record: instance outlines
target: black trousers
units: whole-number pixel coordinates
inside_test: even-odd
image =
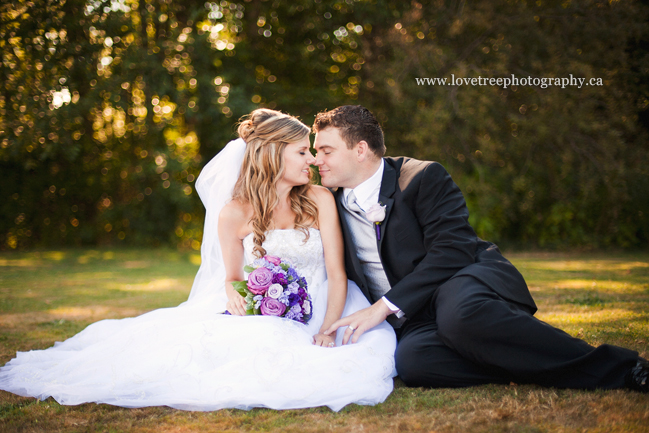
[[[462,387],[490,383],[530,383],[561,388],[600,389],[620,388],[624,386],[624,376],[638,361],[638,353],[624,348],[610,345],[593,346],[535,318],[525,307],[506,300],[473,277],[461,276],[450,280],[439,288],[431,303],[417,316],[405,322],[403,327],[397,331],[398,344],[395,356],[397,372],[406,385],[416,387]]]

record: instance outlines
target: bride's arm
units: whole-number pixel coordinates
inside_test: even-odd
[[[344,266],[344,252],[343,239],[336,206],[334,198],[330,191],[322,187],[315,186],[311,188],[318,208],[318,225],[321,233],[328,284],[328,297],[327,308],[324,320],[319,332],[314,338],[314,344],[321,345],[327,345],[335,340],[335,334],[326,337],[323,333],[330,325],[340,318],[343,312],[347,295],[347,277]]]
[[[249,221],[245,218],[245,214],[239,205],[235,202],[229,202],[222,210],[219,216],[218,231],[226,274],[225,283],[225,289],[228,297],[227,310],[234,315],[245,315],[245,298],[235,291],[232,285],[232,281],[244,281],[243,264],[244,250],[242,240],[238,235],[242,229],[242,221]]]

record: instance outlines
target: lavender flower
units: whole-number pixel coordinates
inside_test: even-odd
[[[289,268],[287,272],[288,276],[288,281],[295,281],[300,279],[299,275],[297,272],[294,268]]]
[[[299,289],[299,285],[295,282],[291,282],[293,283],[288,284],[287,289],[291,294],[297,294]]]
[[[286,313],[285,317],[294,320],[300,320],[303,318],[302,309],[299,305],[295,305]]]
[[[290,293],[288,292],[284,292],[279,296],[278,301],[281,302],[287,306],[289,305],[289,299]]]
[[[265,266],[269,265],[269,262],[262,258],[258,258],[260,259],[256,259],[251,263],[251,267],[256,268],[263,267],[267,267]]]

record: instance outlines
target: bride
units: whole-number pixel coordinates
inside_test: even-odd
[[[197,181],[197,189],[206,208],[205,231],[201,249],[202,261],[188,300],[177,307],[156,310],[137,317],[96,322],[72,338],[44,350],[21,352],[0,370],[0,389],[17,394],[44,399],[51,397],[65,406],[93,402],[125,407],[166,406],[186,410],[249,409],[255,407],[291,409],[326,405],[336,412],[349,403],[378,404],[392,392],[396,341],[392,328],[386,322],[363,335],[356,344],[341,345],[343,328],[334,338],[322,333],[332,322],[370,305],[360,291],[344,274],[342,237],[333,197],[326,188],[310,185],[312,156],[309,151],[309,128],[292,116],[268,109],[257,109],[238,126],[239,139],[232,141],[206,165]],[[266,254],[289,260],[306,280],[312,300],[312,317],[308,324],[271,316],[245,316],[245,299],[234,290],[231,282],[244,280],[243,267]]]

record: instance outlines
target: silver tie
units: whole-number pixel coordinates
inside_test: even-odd
[[[348,195],[346,201],[347,207],[350,211],[361,214],[363,216],[364,212],[360,207],[357,202],[356,197],[353,191],[351,191]]]

